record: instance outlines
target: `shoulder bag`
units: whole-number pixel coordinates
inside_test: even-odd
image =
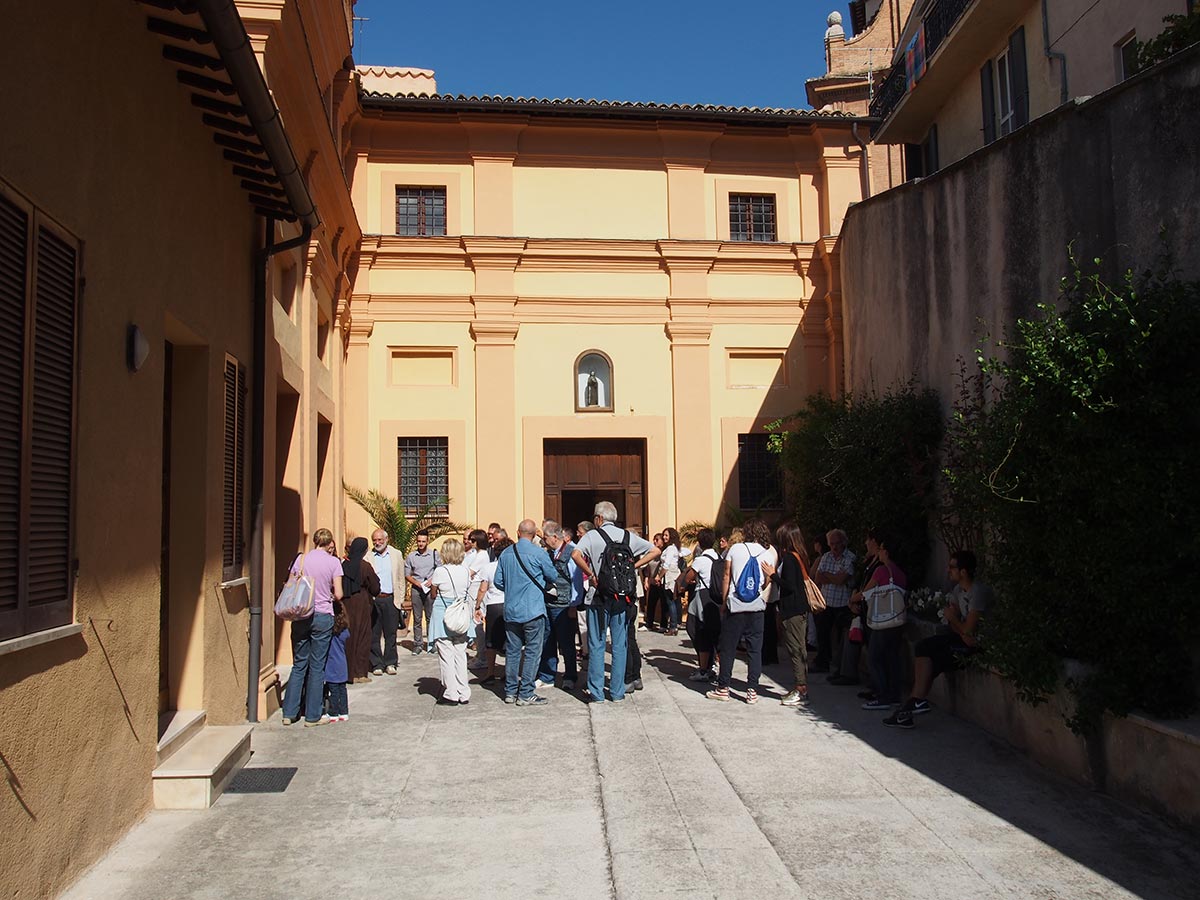
[[[814,613],[826,610],[827,605],[825,599],[818,585],[812,580],[802,559],[799,554],[793,551],[793,555],[801,567],[807,600],[810,610]]]
[[[558,606],[560,603],[557,593],[557,586],[549,587],[545,586],[537,580],[526,566],[516,546],[514,544],[513,551],[520,567],[527,576],[542,592],[544,601],[549,605]]]
[[[443,627],[451,639],[460,639],[467,636],[471,629],[473,622],[474,611],[473,606],[467,598],[465,590],[462,596],[458,596],[458,590],[447,567],[447,576],[450,580],[456,599],[447,608],[443,617]]]
[[[315,584],[313,578],[304,574],[304,562],[305,554],[301,553],[296,557],[300,564],[299,572],[292,573],[280,593],[274,606],[274,614],[282,619],[289,621],[303,620],[314,616]]]
[[[863,597],[866,602],[867,624],[871,630],[884,630],[903,626],[906,621],[906,592],[895,583],[889,567],[889,583],[875,586],[864,592]]]

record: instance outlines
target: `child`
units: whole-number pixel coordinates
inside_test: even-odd
[[[330,723],[348,721],[348,699],[347,692],[348,670],[346,654],[346,644],[349,637],[349,618],[342,603],[335,600],[334,607],[335,613],[333,635],[329,648],[325,669],[325,682],[328,704],[328,714]]]

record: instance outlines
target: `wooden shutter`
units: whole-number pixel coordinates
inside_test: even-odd
[[[20,633],[19,614],[19,560],[22,530],[20,521],[22,434],[25,380],[24,376],[29,242],[30,213],[0,191],[0,639]]]
[[[26,579],[27,603],[24,626],[27,632],[38,631],[71,621],[72,533],[71,529],[77,304],[79,278],[77,245],[69,238],[42,222],[37,229],[35,255],[34,312],[30,438]]]
[[[238,439],[238,374],[239,366],[236,360],[227,356],[225,360],[224,375],[223,460],[223,492],[222,499],[223,521],[222,546],[222,565],[228,574],[240,560],[236,549],[239,529],[237,523],[239,517],[237,513]]]
[[[1013,111],[1013,130],[1029,122],[1029,89],[1025,48],[1024,27],[1020,26],[1009,39],[1009,50]]]
[[[984,141],[986,146],[996,140],[995,86],[992,60],[989,59],[980,70],[980,82],[982,102],[982,112]]]
[[[926,177],[938,171],[939,167],[938,156],[938,148],[937,127],[936,123],[931,126],[925,140],[922,144],[923,168]]]
[[[246,544],[244,531],[245,517],[245,449],[246,427],[246,400],[247,394],[246,367],[239,365],[237,371],[237,392],[236,405],[237,419],[235,473],[234,538],[234,567],[240,570],[243,564]]]

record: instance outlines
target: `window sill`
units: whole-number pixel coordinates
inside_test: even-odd
[[[14,638],[0,642],[0,656],[6,655],[43,644],[75,636],[81,633],[83,629],[83,623],[74,623]]]

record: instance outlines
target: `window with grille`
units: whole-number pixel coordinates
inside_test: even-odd
[[[445,187],[413,187],[397,186],[396,191],[396,234],[403,236],[446,236],[446,221],[447,195]]]
[[[241,575],[245,554],[244,513],[245,495],[245,465],[246,399],[247,392],[246,369],[230,356],[226,356],[224,374],[224,415],[223,516],[223,566],[226,577],[237,577]]]
[[[78,304],[81,284],[79,241],[0,181],[0,346],[5,349],[0,355],[0,641],[71,623],[73,612],[73,485]]]
[[[776,197],[772,194],[731,194],[729,195],[730,215],[730,240],[748,242],[773,242],[777,241],[776,216]]]
[[[399,479],[398,496],[406,514],[414,515],[426,510],[438,514],[448,514],[448,437],[400,437],[398,441]]]
[[[738,471],[739,505],[742,510],[771,509],[782,508],[782,485],[777,455],[768,450],[768,434],[739,434],[738,439]]]

